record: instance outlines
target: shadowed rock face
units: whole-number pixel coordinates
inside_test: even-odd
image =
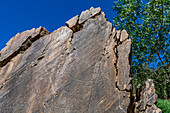
[[[105,15],[100,8],[92,8],[89,10],[83,11],[79,18],[78,15],[66,22],[66,26],[60,28],[50,34],[46,29],[41,27],[37,29],[34,29],[18,34],[8,42],[6,47],[0,51],[0,106],[0,112],[4,113],[36,113],[103,113],[126,113],[130,104],[131,77],[129,76],[130,68],[131,42],[126,31],[118,31],[113,28],[111,23],[106,20]]]

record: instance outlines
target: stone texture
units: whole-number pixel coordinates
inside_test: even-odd
[[[156,95],[155,90],[153,80],[149,79],[145,82],[145,84],[143,89],[140,93],[139,90],[136,95],[138,95],[138,99],[137,97],[135,104],[134,102],[135,106],[135,113],[162,113],[160,109],[155,106],[155,104],[157,100],[157,93]],[[140,87],[137,88],[140,89]]]
[[[8,41],[5,48],[3,48],[0,52],[0,67],[4,65],[13,57],[17,54],[18,54],[19,51],[25,51],[32,43],[33,42],[43,36],[47,34],[49,34],[49,33],[45,28],[41,27],[40,27],[36,29],[34,28],[30,30],[24,31],[26,32],[19,33]]]
[[[117,40],[120,40],[120,35],[121,31],[119,30],[115,31],[117,32]]]
[[[79,18],[79,16],[77,14],[76,16],[67,21],[66,24],[69,28],[74,28],[72,27],[76,26],[77,22]]]
[[[158,109],[154,103],[152,106],[147,108],[144,113],[162,113],[162,112],[159,108]]]
[[[91,7],[90,10],[91,16],[95,16],[96,14],[100,13],[101,9],[100,7],[96,8]]]
[[[83,22],[91,17],[90,11],[88,10],[84,11],[83,11],[80,16],[78,24],[79,22],[79,24],[83,23]]]
[[[131,52],[130,54],[131,50],[131,39],[129,39],[125,41],[120,45],[119,44],[117,48],[118,60],[117,66],[118,68],[118,82],[117,84],[120,90],[130,90],[131,87],[130,86],[131,78],[129,77],[130,73],[130,57],[129,59]]]
[[[126,30],[122,30],[120,40],[121,42],[127,39],[128,39],[129,36]]]
[[[49,34],[49,32],[42,27],[21,33],[10,40],[5,48],[1,51],[0,74],[0,113],[68,113],[127,113],[130,106],[131,99],[130,95],[132,94],[130,90],[131,86],[130,68],[131,46],[131,40],[125,35],[121,35],[122,39],[122,43],[117,37],[120,37],[120,33],[117,33],[116,29],[112,27],[112,23],[108,22],[100,8],[92,8],[82,13],[80,17],[77,16],[67,22],[67,26],[62,27]],[[151,111],[156,110],[154,105],[147,110]],[[148,105],[154,103],[151,101],[147,101]],[[75,22],[79,19],[80,23]],[[142,96],[141,101],[145,98]],[[5,62],[4,64],[5,59],[9,59]],[[12,49],[11,47],[15,48],[17,49]]]
[[[96,15],[97,13],[98,15],[101,11],[100,7],[96,8],[91,7],[90,10],[83,11],[80,16],[79,21],[78,23],[81,24],[88,19]]]

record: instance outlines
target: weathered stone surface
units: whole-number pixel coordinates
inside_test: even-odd
[[[77,14],[76,16],[67,21],[66,24],[69,28],[72,28],[76,25],[79,18],[79,16]]]
[[[121,42],[127,39],[128,39],[129,36],[126,30],[122,30],[120,40]]]
[[[101,9],[100,7],[96,8],[91,7],[90,10],[91,16],[95,16],[96,14],[100,13]]]
[[[155,106],[155,104],[157,100],[157,93],[156,95],[155,90],[153,80],[149,79],[147,79],[149,80],[145,82],[145,85],[142,91],[141,93],[140,91],[140,97],[137,98],[140,98],[135,100],[137,101],[133,104],[135,104],[135,113],[162,113],[160,109]],[[139,91],[138,94],[135,95],[139,95]]]
[[[79,22],[79,24],[83,23],[83,22],[91,17],[90,11],[88,10],[84,11],[83,11],[80,16],[78,24]]]
[[[30,112],[37,113],[126,113],[130,105],[130,97],[131,79],[129,74],[130,68],[131,40],[125,37],[127,36],[122,34],[122,42],[116,38],[121,36],[116,30],[112,28],[112,24],[106,20],[105,15],[100,8],[96,9],[92,8],[82,13],[80,17],[69,21],[67,26],[64,26],[56,30],[50,34],[42,26],[40,32],[44,32],[43,35],[39,32],[34,36],[33,30],[21,33],[22,39],[20,37],[11,39],[5,48],[1,52],[2,54],[1,59],[9,58],[8,62],[4,63],[0,62],[0,113],[32,113]],[[5,55],[6,51],[13,51],[9,53],[16,54],[9,57],[5,57],[10,55]],[[16,49],[11,49],[10,47],[16,46],[15,43],[19,41],[20,42]],[[24,43],[33,38],[30,45]],[[156,109],[154,106],[148,110],[152,111]],[[153,102],[147,101],[149,106]],[[76,23],[76,20],[81,20],[80,23]],[[91,16],[87,17],[89,11]],[[28,45],[26,49],[24,45]]]
[[[120,40],[120,35],[121,31],[119,30],[115,31],[117,32],[117,40]]]
[[[96,15],[97,13],[98,15],[101,11],[100,7],[96,8],[91,7],[90,10],[83,11],[80,16],[79,21],[78,23],[81,24],[88,19]]]
[[[159,108],[158,109],[154,103],[151,107],[148,107],[144,113],[162,113],[162,112]]]
[[[36,29],[34,28],[30,30],[24,31],[26,32],[18,33],[17,35],[10,39],[6,45],[6,47],[1,50],[0,53],[0,67],[4,65],[12,58],[21,51],[23,51],[27,49],[32,43],[33,42],[43,36],[47,34],[49,34],[49,33],[45,28],[41,27],[40,27]]]
[[[131,78],[129,77],[130,73],[130,60],[131,44],[131,39],[127,39],[129,40],[124,41],[122,44],[118,45],[117,49],[118,59],[117,68],[118,66],[118,82],[117,84],[120,90],[130,90],[130,86]]]

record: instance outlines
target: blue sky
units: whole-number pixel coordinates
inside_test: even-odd
[[[48,31],[52,32],[60,27],[65,25],[65,22],[77,14],[80,15],[82,11],[83,11],[90,8],[91,6],[96,7],[101,7],[102,11],[104,11],[108,20],[112,23],[112,18],[114,17],[115,13],[114,14],[111,8],[112,5],[115,0],[0,0],[0,50],[5,46],[9,39],[16,35],[19,31],[20,32],[31,29],[32,28],[37,28],[41,26],[45,27]]]

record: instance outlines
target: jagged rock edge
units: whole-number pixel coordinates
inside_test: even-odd
[[[80,15],[79,17],[78,15],[78,21],[77,19],[76,25],[72,26],[74,27],[69,27],[69,26],[66,22],[66,26],[72,30],[73,32],[74,33],[79,31],[84,27],[82,26],[86,23],[84,22],[87,22],[89,19],[94,18],[99,15],[100,15],[102,11],[100,11],[100,12],[87,19],[83,22],[80,24],[78,23]]]
[[[44,36],[48,35],[50,34],[45,34],[41,36],[41,32],[43,29],[43,27],[41,27],[40,30],[39,34],[38,34],[35,36],[33,38],[30,36],[24,41],[19,49],[14,52],[9,56],[1,61],[0,62],[0,66],[1,68],[5,66],[7,63],[11,61],[11,59],[12,59],[20,53],[26,51],[32,44],[33,43],[39,39]],[[30,39],[32,38],[32,40]],[[0,54],[1,56],[1,52]]]
[[[115,61],[116,61],[114,65],[115,65],[116,74],[115,85],[117,90],[123,92],[130,92],[130,97],[129,96],[130,102],[132,97],[131,96],[132,95],[131,92],[132,92],[130,88],[130,90],[126,89],[121,90],[118,86],[117,83],[118,77],[117,79],[118,74],[118,70],[117,66],[118,60],[118,52],[117,47],[127,40],[129,39],[129,37],[122,41],[120,41],[121,36],[121,32],[120,30],[119,39],[116,38],[117,34],[117,32],[115,29],[115,33],[113,37],[111,36],[113,35],[112,32],[114,28],[113,27],[112,25],[111,32],[109,38],[109,39],[111,38],[115,39],[114,43],[116,43],[116,44],[113,49],[114,49],[116,50],[116,52],[113,50],[115,55],[116,55],[116,57]],[[89,18],[82,23],[80,24],[78,24],[79,19],[80,15],[78,18],[76,25],[72,27],[79,26],[81,26],[81,28],[76,31],[74,31],[73,29],[68,26],[66,27],[68,27],[72,30],[73,30],[73,36],[72,38],[74,37],[74,33],[80,31],[83,27],[83,26],[89,19],[94,18],[97,16],[102,14],[102,11],[100,11],[100,12]],[[132,51],[130,49],[129,58],[129,66],[131,62],[130,58],[131,54]],[[131,108],[131,101],[128,106],[127,112],[129,109],[130,106]],[[105,14],[104,14],[106,21],[109,22],[107,19]],[[102,58],[98,61],[100,62]],[[131,79],[130,84],[132,81]],[[129,76],[130,78],[130,75]]]
[[[42,36],[39,34],[35,36],[33,41],[32,41],[29,39],[33,37],[28,37],[25,42],[23,42],[20,48],[11,55],[5,59],[0,62],[0,66],[1,68],[5,66],[7,63],[11,61],[11,59],[12,59],[19,54],[20,54],[21,51],[23,51],[22,55],[29,47],[31,47],[32,44],[39,39],[47,35],[48,35],[52,36],[51,35],[54,31],[52,33],[48,34]],[[89,18],[82,23],[80,24],[78,24],[79,19],[79,15],[78,17],[78,21],[77,19],[76,25],[71,28],[70,28],[66,23],[66,27],[67,27],[73,31],[72,36],[71,37],[69,41],[72,46],[72,42],[74,35],[74,33],[79,31],[84,28],[83,27],[83,26],[89,19],[94,18],[99,15],[100,15],[102,11],[100,11],[100,12]],[[51,37],[50,40],[44,49],[40,57],[39,55],[38,58],[34,59],[34,60],[38,59],[37,60],[41,58],[43,58],[43,54],[46,49],[48,46],[52,41]],[[22,72],[17,72],[20,73],[21,73],[25,71],[28,64],[27,63],[25,67],[24,65]],[[7,78],[0,88],[0,91],[3,87],[3,84],[10,80],[10,79]],[[70,52],[72,52],[77,49],[74,47],[73,46],[73,50]],[[76,29],[76,31],[73,30],[75,29],[71,29],[73,28],[76,27]],[[17,71],[16,69],[16,72],[21,70],[22,69],[18,69]],[[25,44],[29,44],[29,46],[27,45],[23,45]],[[42,26],[40,31],[43,29]],[[112,27],[111,32],[113,28],[114,27]],[[59,28],[56,30],[55,30],[56,32]],[[79,29],[77,29],[77,28],[81,28]],[[105,18],[107,21],[106,17]],[[36,63],[35,65],[37,65]]]
[[[28,37],[25,42],[23,42],[20,48],[14,52],[9,56],[1,61],[0,63],[0,67],[4,67],[7,63],[21,52],[23,52],[27,50],[32,44],[33,43],[42,37],[46,36],[46,35],[50,35],[48,34],[41,36],[40,35],[39,33],[38,35],[36,35],[33,39],[33,41],[30,40],[31,37]],[[85,22],[92,18],[94,18],[99,15],[100,15],[102,11],[101,11],[97,13],[83,22],[84,23],[78,24],[79,18],[81,16],[78,16],[78,21],[77,19],[76,25],[71,28],[66,24],[66,26],[72,30],[73,32],[70,42],[71,43],[73,36],[74,38],[74,33],[79,31],[84,27],[82,26],[86,23]],[[42,27],[41,30],[43,29]]]
[[[113,37],[111,36],[113,35],[112,32],[114,28],[113,27],[112,25],[111,32],[109,38],[109,39],[111,38],[115,39],[114,43],[116,43],[116,44],[113,49],[114,49],[116,50],[116,52],[113,50],[115,55],[116,55],[116,60],[114,61],[116,61],[114,65],[115,65],[116,74],[115,85],[117,87],[115,87],[118,91],[123,92],[130,92],[130,96],[129,98],[130,102],[127,109],[127,113],[129,110],[130,107],[131,109],[131,103],[132,105],[131,101],[132,95],[133,95],[131,89],[130,90],[126,89],[121,90],[118,86],[117,83],[118,77],[117,79],[118,75],[118,69],[117,65],[118,59],[118,52],[117,47],[127,40],[129,39],[129,37],[122,41],[120,41],[121,36],[121,32],[120,30],[119,39],[116,38],[117,34],[117,32],[115,29],[115,33]],[[79,24],[78,25],[80,15],[79,17],[78,15],[78,21],[77,19],[76,25],[72,26],[74,27],[69,27],[69,25],[67,24],[65,25],[69,28],[73,31],[73,32],[70,42],[70,44],[72,44],[71,41],[72,42],[74,35],[74,33],[79,31],[84,28],[83,27],[83,26],[89,19],[94,18],[97,16],[102,14],[102,11],[100,11],[100,12],[89,18],[84,21],[83,23]],[[128,56],[129,60],[129,66],[131,62],[130,58],[131,54],[132,51],[130,49],[129,58]],[[104,15],[107,22],[108,22],[108,21],[105,14]],[[132,78],[130,81],[131,84],[132,80]],[[98,61],[100,62],[102,58]],[[77,29],[78,28],[80,29]],[[130,78],[130,75],[129,76]]]
[[[16,51],[6,59],[5,59],[2,61],[6,63],[1,64],[2,62],[1,60],[0,64],[0,68],[4,66],[9,62],[11,62],[9,61],[21,52],[21,51],[25,51],[36,41],[40,38],[46,36],[45,34],[44,36],[40,36],[40,34],[39,34],[34,37],[38,37],[32,42],[32,40],[30,43],[29,36],[28,38],[23,44],[23,46],[22,46]],[[114,50],[115,56],[116,54],[116,58],[115,62],[116,61],[114,65],[115,65],[116,73],[116,77],[118,76],[118,67],[117,69],[118,54],[117,47],[129,38],[127,38],[121,42],[120,41],[121,32],[120,31],[119,38],[118,40],[116,37],[117,33],[115,30],[115,33],[113,37],[115,40],[116,38],[115,42],[118,43],[114,46],[113,50],[114,49],[117,51],[115,52]],[[102,11],[100,11],[100,12],[89,18],[82,23],[80,24],[78,24],[79,18],[78,19],[76,25],[72,27],[76,27],[76,30],[74,30],[67,25],[65,25],[73,31],[70,42],[70,45],[74,36],[74,33],[80,31],[83,27],[83,26],[89,19],[94,18],[102,13]],[[127,89],[121,90],[120,89],[117,84],[117,78],[116,78],[115,85],[117,89],[118,90],[120,91],[131,92],[130,94],[132,94],[132,92],[128,90]],[[51,42],[53,40],[50,40],[48,44],[46,46],[42,53],[43,55],[43,53],[48,46]],[[28,41],[28,44],[32,43],[30,44],[28,48],[23,48],[25,47],[24,43],[25,45]],[[131,61],[130,57],[131,59],[131,53],[129,55],[129,65]],[[111,33],[109,37],[109,38],[113,35],[112,32]],[[40,58],[44,56],[39,56],[38,59],[42,59]],[[111,31],[114,31],[113,30],[113,26],[112,25]],[[149,106],[151,105],[146,105],[146,109]],[[129,107],[131,103],[130,103],[128,107],[129,110]],[[105,16],[106,22],[107,20]],[[50,34],[46,34],[48,35],[52,35]],[[4,86],[0,87],[0,90],[2,87]],[[131,102],[131,98],[130,96],[130,100]],[[99,62],[101,60],[100,58]],[[129,51],[131,52],[133,51]],[[80,27],[77,27],[78,26]],[[80,29],[77,29],[78,28]],[[130,78],[130,75],[129,76]]]

